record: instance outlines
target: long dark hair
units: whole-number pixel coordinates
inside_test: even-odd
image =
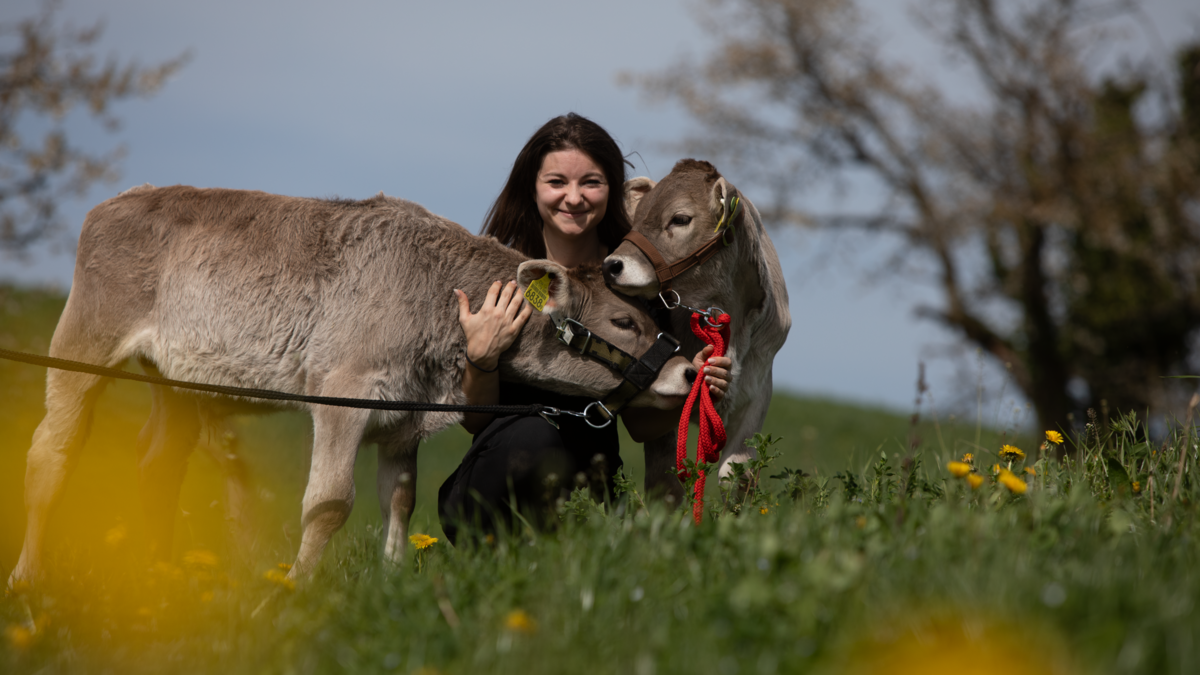
[[[600,240],[612,252],[632,227],[624,211],[623,188],[625,177],[625,162],[615,141],[601,126],[573,112],[549,120],[531,137],[517,156],[506,184],[485,218],[482,233],[496,237],[501,242],[533,258],[545,258],[546,252],[542,233],[543,221],[536,203],[536,179],[544,158],[550,152],[575,149],[589,156],[601,169],[609,186],[609,193],[605,215],[597,227]]]

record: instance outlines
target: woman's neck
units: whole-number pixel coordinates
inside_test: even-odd
[[[566,267],[575,267],[587,264],[600,264],[608,254],[608,250],[600,240],[597,232],[593,230],[582,236],[569,238],[560,236],[550,228],[544,228],[542,233],[548,259]]]

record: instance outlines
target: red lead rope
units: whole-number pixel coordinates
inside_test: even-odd
[[[699,373],[683,408],[677,436],[677,472],[682,481],[688,476],[685,466],[690,418],[693,405],[699,396],[699,431],[696,464],[716,462],[726,441],[726,434],[722,421],[716,411],[703,373]],[[690,320],[691,328],[695,335],[715,349],[709,358],[724,356],[728,342],[730,317],[726,314],[720,315],[717,320],[719,328],[710,327],[707,322],[701,323],[701,314],[693,313]],[[702,518],[705,475],[702,470],[698,470],[694,489],[693,514],[695,522],[699,524]]]

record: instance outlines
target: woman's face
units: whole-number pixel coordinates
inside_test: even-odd
[[[577,237],[592,231],[605,215],[610,188],[602,170],[587,154],[575,149],[549,152],[543,159],[536,181],[536,202],[546,228],[550,228],[567,237]]]

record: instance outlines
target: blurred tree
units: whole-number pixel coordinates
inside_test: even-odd
[[[702,127],[689,148],[735,165],[743,175],[784,192],[819,173],[877,181],[889,197],[877,213],[797,215],[783,199],[772,214],[776,222],[802,219],[827,228],[859,228],[895,234],[899,266],[931,278],[942,299],[938,306],[919,306],[917,312],[944,325],[1003,365],[1034,407],[1044,430],[1069,426],[1069,414],[1102,402],[1123,410],[1164,409],[1171,385],[1162,376],[1187,372],[1200,322],[1200,48],[1184,49],[1177,64],[1114,65],[1114,33],[1141,17],[1134,3],[1044,0],[1003,3],[986,0],[926,0],[913,15],[956,70],[938,84],[883,56],[853,0],[715,0],[708,5],[702,19],[717,41],[704,62],[686,62],[635,81],[650,94],[681,102]]]
[[[124,149],[118,148],[106,154],[94,154],[69,144],[63,126],[69,114],[79,106],[111,132],[118,124],[109,107],[117,100],[155,93],[188,59],[186,54],[145,69],[136,63],[120,64],[111,57],[102,62],[91,52],[102,32],[100,23],[82,30],[59,25],[56,15],[61,3],[55,0],[46,0],[37,16],[14,23],[0,24],[0,254],[23,255],[33,243],[55,239],[64,229],[57,215],[57,203],[64,197],[81,196],[94,181],[113,181]]]

